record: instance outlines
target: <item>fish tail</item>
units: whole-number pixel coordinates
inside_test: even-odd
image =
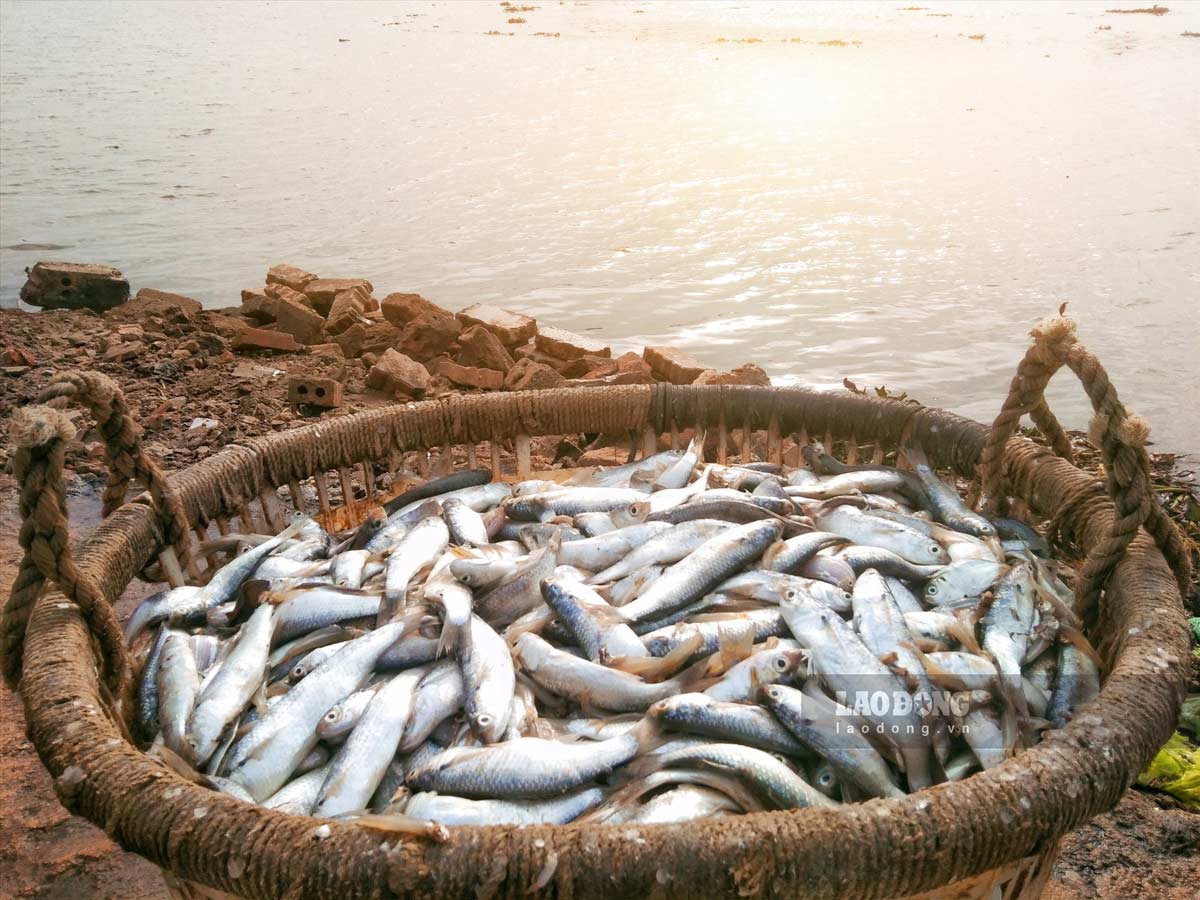
[[[682,641],[676,647],[663,657],[614,657],[608,662],[609,666],[638,676],[649,682],[658,682],[668,679],[683,667],[703,643],[703,636],[697,633]]]
[[[965,621],[955,615],[955,622],[947,627],[946,632],[971,653],[982,656],[984,653],[975,635],[975,625],[973,621]]]

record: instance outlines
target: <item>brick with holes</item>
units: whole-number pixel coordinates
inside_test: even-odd
[[[336,408],[342,406],[343,384],[331,378],[314,378],[298,376],[291,376],[287,383],[289,402],[298,405],[309,405],[327,408]]]

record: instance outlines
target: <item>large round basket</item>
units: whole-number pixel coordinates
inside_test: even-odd
[[[20,686],[31,737],[66,807],[102,827],[117,843],[160,866],[176,896],[311,900],[549,896],[576,898],[659,897],[1036,897],[1048,877],[1060,836],[1114,804],[1172,730],[1183,690],[1188,643],[1178,580],[1156,542],[1178,563],[1178,548],[1136,496],[1137,465],[1123,474],[1123,452],[1143,453],[1126,421],[1112,423],[1102,442],[1109,465],[1109,487],[1060,456],[1069,450],[1041,397],[1041,387],[1023,371],[994,430],[937,409],[875,397],[780,388],[637,386],[453,397],[354,414],[233,446],[157,485],[153,501],[121,504],[74,553],[78,571],[66,589],[45,589],[25,620]],[[347,823],[278,814],[192,784],[131,744],[114,699],[119,692],[97,623],[101,605],[112,602],[171,543],[185,550],[210,523],[225,529],[238,516],[248,528],[279,530],[285,522],[280,500],[317,498],[309,513],[335,514],[337,497],[367,496],[343,516],[372,504],[380,472],[409,451],[453,452],[471,465],[491,464],[502,478],[531,473],[531,437],[627,432],[639,448],[698,424],[718,434],[720,458],[777,460],[818,438],[844,458],[865,462],[914,444],[945,472],[970,478],[982,463],[1001,495],[1053,524],[1060,544],[1107,570],[1085,620],[1107,666],[1100,697],[1035,747],[986,772],[902,798],[675,825],[454,828],[445,841],[385,834]],[[1011,435],[1022,410],[1032,412],[1054,449]],[[184,536],[162,523],[176,499],[191,528]],[[135,467],[113,477],[122,496]],[[1096,408],[1111,418],[1115,413],[1095,391]],[[169,552],[158,571],[177,569]],[[86,600],[89,581],[102,596]]]

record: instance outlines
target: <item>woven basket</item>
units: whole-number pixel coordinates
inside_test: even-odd
[[[936,409],[871,397],[774,388],[637,386],[447,398],[355,414],[233,446],[151,488],[159,503],[127,503],[114,510],[76,553],[80,583],[43,592],[24,624],[21,684],[29,732],[65,806],[105,829],[117,843],[162,867],[173,895],[188,898],[431,898],[537,896],[584,898],[649,897],[815,897],[1029,898],[1040,895],[1063,834],[1112,806],[1171,732],[1184,691],[1188,640],[1178,583],[1187,560],[1138,493],[1141,448],[1111,388],[1090,393],[1113,433],[1103,439],[1110,489],[1049,449],[1011,434],[1022,412],[1031,412],[1058,452],[1066,442],[1040,395],[1055,365],[1031,378],[1030,352],[994,429]],[[331,493],[377,495],[372,464],[411,451],[456,449],[472,463],[488,459],[504,477],[525,477],[531,470],[530,437],[629,432],[646,447],[696,424],[719,434],[719,458],[792,457],[798,445],[819,437],[850,461],[880,460],[901,446],[918,445],[940,469],[970,477],[980,469],[993,506],[1009,498],[1055,524],[1061,543],[1089,557],[1080,578],[1108,552],[1112,563],[1094,583],[1088,630],[1108,664],[1102,694],[1066,727],[997,768],[907,797],[677,825],[454,828],[445,842],[385,835],[347,824],[286,815],[246,804],[187,782],[130,744],[114,699],[113,661],[97,651],[98,612],[159,554],[168,577],[198,531],[240,516],[249,528],[278,530],[284,523],[276,489],[286,487],[303,508],[302,481],[314,479],[320,513],[332,513]],[[177,500],[192,528],[164,553],[172,527],[162,514]],[[89,577],[102,597],[93,604],[78,589]]]

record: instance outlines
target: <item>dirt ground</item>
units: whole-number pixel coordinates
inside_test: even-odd
[[[35,898],[39,900],[81,900],[88,899],[166,900],[167,895],[157,868],[133,854],[125,853],[89,822],[66,812],[58,802],[49,777],[25,735],[23,712],[19,698],[0,686],[0,874],[0,898]],[[18,527],[16,491],[12,477],[4,475],[0,477],[0,548],[0,585],[6,598],[18,559],[15,553]],[[70,514],[84,531],[94,525],[99,516],[99,498],[90,491],[69,497]],[[126,615],[140,596],[135,587],[122,602],[121,612]]]

